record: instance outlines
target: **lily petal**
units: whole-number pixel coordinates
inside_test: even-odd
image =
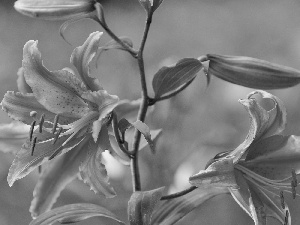
[[[1,151],[5,153],[11,152],[9,153],[16,153],[20,148],[24,142],[28,137],[29,129],[30,131],[30,126],[24,124],[19,122],[12,122],[8,124],[1,124],[0,127],[0,151]]]
[[[88,139],[86,137],[85,139],[70,151],[65,154],[50,161],[49,160],[48,166],[44,167],[41,175],[34,190],[33,195],[33,199],[31,203],[30,211],[33,218],[34,218],[47,211],[51,209],[54,203],[55,203],[61,192],[70,182],[76,178],[79,172],[79,166],[86,156],[86,150],[84,147],[87,143]]]
[[[264,177],[275,180],[278,180],[290,178],[292,170],[295,170],[296,174],[300,174],[300,137],[292,135],[288,136],[275,135],[265,139],[260,140],[259,142],[250,147],[249,152],[244,162],[241,162],[241,166],[242,165]]]
[[[74,138],[67,143],[64,147],[61,147],[68,137],[69,136],[62,137],[57,140],[55,144],[52,143],[53,135],[44,131],[40,134],[37,128],[33,135],[37,137],[37,143],[35,144],[34,153],[35,154],[31,155],[31,147],[32,143],[29,139],[24,143],[20,151],[16,155],[16,157],[13,162],[9,170],[8,176],[7,178],[9,186],[12,186],[15,181],[24,177],[40,165],[44,163],[49,160],[49,157],[60,149],[61,149],[61,154],[65,153],[79,144],[83,140],[78,138],[76,139]]]
[[[24,69],[24,74],[27,84],[31,87],[35,97],[39,103],[45,107],[48,110],[53,113],[74,118],[79,118],[86,114],[89,109],[87,103],[80,97],[83,92],[87,90],[81,81],[72,74],[65,70],[51,72],[44,67],[42,62],[41,55],[37,47],[37,41],[29,41],[24,45],[23,56],[23,61],[22,65]]]
[[[88,88],[89,90],[94,91],[102,90],[103,89],[100,85],[98,79],[90,77],[90,67],[89,65],[95,56],[99,48],[99,45],[100,39],[103,33],[101,32],[92,32],[82,46],[75,48],[72,54],[70,59],[71,63],[75,66],[78,72],[81,79]]]
[[[285,129],[287,122],[287,115],[286,110],[283,103],[280,99],[273,95],[267,92],[261,90],[252,92],[248,95],[248,99],[252,97],[253,95],[258,94],[263,98],[272,100],[274,104],[274,107],[270,110],[268,112],[269,115],[268,126],[261,137],[256,137],[256,141],[258,139],[265,138],[270,136],[279,134]]]
[[[192,185],[203,188],[210,187],[217,187],[221,188],[225,187],[229,187],[233,189],[237,189],[239,188],[236,182],[234,172],[234,167],[233,160],[230,158],[225,158],[217,161],[211,164],[206,170],[202,170],[197,174],[194,175],[189,178],[189,181]]]
[[[48,121],[53,121],[55,116],[55,114],[47,110],[36,100],[35,96],[31,93],[27,94],[23,94],[18,92],[17,93],[10,91],[8,91],[4,96],[4,97],[1,103],[2,105],[2,109],[7,113],[9,117],[15,120],[21,121],[26,124],[30,125],[33,121],[40,118],[42,114],[45,114],[45,120]],[[74,121],[74,119],[62,116],[61,115],[59,122],[61,124],[67,124]],[[36,111],[37,113],[35,117],[30,116],[30,112],[33,112],[31,111]]]
[[[25,94],[28,93],[32,93],[32,89],[30,87],[26,82],[24,75],[24,70],[22,66],[21,69],[20,67],[17,73],[18,77],[17,82],[18,89],[21,93]]]
[[[109,179],[107,175],[107,172],[104,165],[101,163],[102,155],[102,149],[98,149],[98,143],[95,143],[91,137],[90,140],[88,144],[88,154],[86,158],[80,166],[79,169],[82,180],[97,194],[102,194],[108,198],[113,198],[116,194],[114,190],[111,186],[109,182]]]
[[[246,138],[244,142],[237,147],[236,149],[229,153],[229,156],[234,157],[233,162],[234,160],[234,164],[236,164],[244,154],[247,150],[248,148],[256,138],[261,136],[264,132],[268,126],[269,115],[267,111],[260,106],[256,101],[255,99],[246,99],[244,100],[239,100],[240,103],[245,107],[248,112],[250,116],[250,129]]]

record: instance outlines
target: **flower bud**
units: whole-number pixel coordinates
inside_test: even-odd
[[[14,7],[20,13],[31,17],[44,19],[49,20],[66,20],[76,18],[80,16],[84,16],[95,10],[94,6],[95,2],[94,0],[19,0],[15,2]]]
[[[300,71],[292,68],[275,64],[265,61],[253,58],[240,56],[226,56],[220,55],[208,54],[207,57],[209,61],[208,75],[213,75],[219,78],[229,82],[247,87],[261,89],[270,89],[285,88],[294,86],[300,83]]]

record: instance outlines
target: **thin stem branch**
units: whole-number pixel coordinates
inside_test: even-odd
[[[148,100],[149,100],[147,88],[146,78],[144,66],[143,52],[144,50],[150,27],[152,20],[152,12],[148,14],[143,36],[138,53],[137,59],[140,73],[140,77],[142,90],[142,101],[138,114],[138,118],[136,118],[144,123],[145,119],[148,107]],[[135,193],[135,191],[139,191],[141,190],[141,186],[139,170],[138,163],[138,152],[141,136],[141,134],[136,128],[133,141],[132,151],[133,155],[131,161],[131,168],[133,180],[133,187]]]
[[[158,98],[150,99],[150,104],[148,105],[152,105],[159,101],[165,100],[175,96],[179,93],[185,89],[192,83],[195,78],[193,78],[193,79],[189,81],[173,92],[169,94]]]
[[[196,186],[192,186],[190,187],[189,188],[179,192],[164,196],[162,196],[160,200],[168,200],[180,197],[185,195],[195,190],[196,189],[198,188]]]
[[[115,136],[119,147],[127,156],[131,157],[131,152],[130,152],[124,147],[123,142],[125,140],[121,140],[121,138],[119,132],[118,125],[118,121],[117,116],[115,112],[113,112],[112,119],[112,125]]]

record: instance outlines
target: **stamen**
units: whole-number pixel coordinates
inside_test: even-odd
[[[284,198],[283,191],[280,191],[280,196],[282,209],[285,209],[285,203]]]
[[[34,137],[34,138],[31,145],[31,156],[33,156],[35,145],[36,145],[37,137]]]
[[[42,171],[42,165],[39,165],[38,168],[38,173],[40,174]]]
[[[35,118],[37,114],[37,112],[35,111],[31,111],[30,114],[31,117]]]
[[[59,115],[57,114],[54,119],[54,122],[52,130],[52,134],[54,134],[56,130],[59,117]]]
[[[36,121],[34,120],[31,124],[30,132],[29,133],[29,138],[31,142],[32,140],[32,138],[35,125]]]
[[[61,150],[63,147],[61,146],[56,150],[55,151],[49,158],[49,160],[52,160],[57,154],[58,156],[58,154]]]
[[[287,225],[289,221],[288,218],[289,220],[289,212],[290,211],[286,210],[285,221],[285,225]]]
[[[293,168],[292,173],[292,178],[294,187],[297,187],[298,184],[297,177],[295,170]]]
[[[291,182],[292,194],[294,200],[296,197],[296,193],[297,195],[296,190],[296,189],[294,181],[292,180]]]
[[[42,133],[43,124],[44,122],[45,114],[43,113],[40,118],[39,125],[39,132]]]
[[[53,146],[56,142],[63,129],[61,126],[58,131],[57,131],[53,140],[52,142]]]

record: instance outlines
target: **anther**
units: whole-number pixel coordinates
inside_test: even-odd
[[[31,124],[30,132],[29,133],[29,138],[31,142],[32,140],[32,138],[35,125],[36,121],[34,120]]]
[[[298,181],[297,180],[297,176],[295,171],[293,168],[292,173],[292,178],[294,187],[297,187]]]
[[[60,151],[61,151],[63,147],[61,145],[59,148],[55,150],[55,151],[49,158],[49,160],[51,160],[56,156],[57,156]]]
[[[38,168],[38,173],[41,174],[42,170],[42,165],[39,165]]]
[[[35,118],[37,114],[37,112],[35,111],[31,111],[30,113],[30,117],[31,117]]]
[[[34,138],[31,144],[31,156],[33,156],[35,145],[36,145],[37,137],[34,137]]]
[[[56,130],[59,117],[59,115],[56,115],[54,119],[54,122],[52,130],[52,134],[54,134]]]
[[[39,125],[39,132],[42,133],[43,124],[44,122],[45,114],[43,113],[40,118]]]
[[[296,189],[294,181],[292,179],[291,183],[292,193],[293,199],[297,198],[296,197]]]
[[[280,191],[280,196],[282,209],[285,209],[285,203],[283,193],[283,191]]]
[[[289,212],[290,211],[286,210],[285,220],[285,224],[288,225],[289,219]]]
[[[52,142],[53,146],[55,144],[59,136],[63,129],[62,128],[61,126],[58,131],[56,133],[54,138]]]

